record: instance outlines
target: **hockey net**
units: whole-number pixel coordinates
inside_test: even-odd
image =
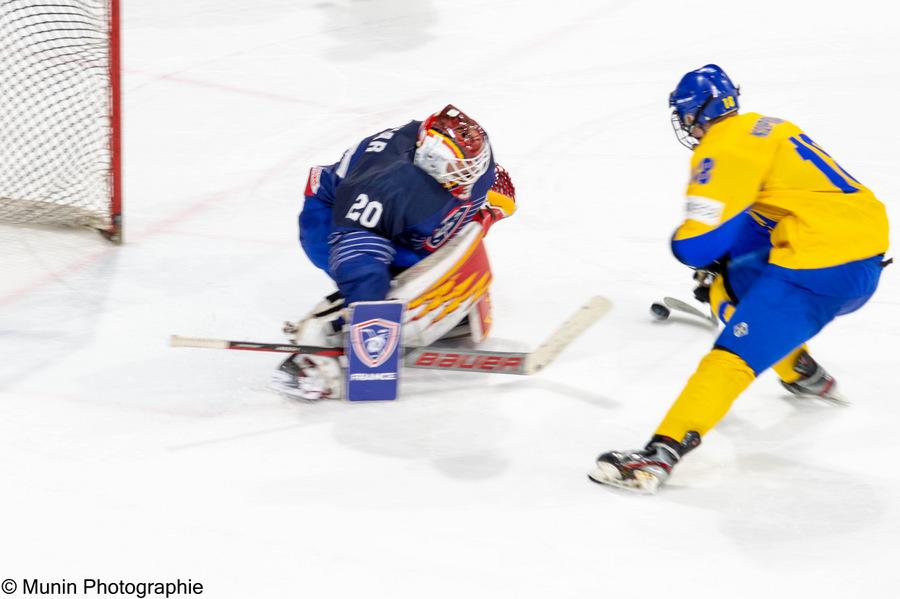
[[[86,226],[99,229],[116,242],[121,239],[121,201],[118,0],[0,0],[0,177],[0,222],[19,224]]]

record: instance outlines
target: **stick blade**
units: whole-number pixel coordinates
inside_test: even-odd
[[[663,298],[663,303],[668,307],[672,309],[693,315],[705,320],[713,326],[718,327],[718,320],[710,313],[706,313],[679,299],[667,296]]]
[[[583,305],[554,331],[530,356],[526,368],[526,374],[534,374],[540,371],[553,362],[560,353],[573,341],[595,322],[607,314],[612,309],[612,303],[609,299],[602,296],[594,296]]]

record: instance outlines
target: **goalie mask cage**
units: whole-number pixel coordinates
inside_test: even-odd
[[[119,0],[0,0],[0,222],[20,224],[84,226],[96,228],[114,241],[121,242],[121,206]]]

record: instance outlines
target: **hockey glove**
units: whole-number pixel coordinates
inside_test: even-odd
[[[487,194],[485,204],[473,220],[481,223],[486,233],[494,223],[513,214],[516,210],[515,189],[507,170],[498,164],[495,168],[495,182]]]
[[[694,298],[703,303],[710,303],[710,288],[718,275],[717,273],[709,270],[701,269],[696,269],[694,273],[693,278],[697,285],[693,291]]]

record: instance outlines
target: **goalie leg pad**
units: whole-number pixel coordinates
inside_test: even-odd
[[[492,306],[489,291],[486,291],[483,296],[476,301],[474,306],[470,310],[468,316],[468,322],[472,341],[479,343],[488,336],[492,323]]]
[[[484,231],[479,223],[472,222],[466,225],[459,233],[440,249],[403,273],[395,279],[391,298],[405,302],[407,307],[403,323],[404,342],[407,346],[420,347],[430,345],[447,334],[468,316],[472,327],[480,327],[477,331],[479,339],[484,337],[488,331],[490,322],[490,305],[487,295],[493,277],[486,250],[482,242]]]

